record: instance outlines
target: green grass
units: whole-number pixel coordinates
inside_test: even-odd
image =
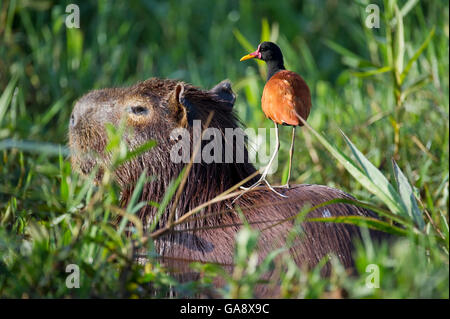
[[[369,29],[364,26],[366,1],[348,2],[241,1],[237,2],[179,1],[82,2],[80,29],[66,29],[63,22],[65,7],[71,1],[6,1],[0,3],[0,297],[161,297],[173,287],[181,296],[191,296],[210,287],[213,276],[226,276],[227,289],[219,292],[223,297],[252,297],[252,288],[270,267],[283,267],[282,298],[350,297],[355,298],[449,298],[448,164],[449,144],[449,27],[448,2],[380,1],[380,29]],[[325,184],[348,192],[368,204],[383,217],[386,231],[399,227],[402,232],[392,243],[373,244],[367,237],[359,244],[355,254],[359,276],[349,277],[337,262],[331,278],[320,278],[318,269],[307,271],[300,269],[286,256],[278,266],[269,260],[257,267],[250,266],[258,233],[246,228],[238,235],[235,258],[236,270],[231,276],[215,265],[193,265],[205,275],[201,281],[181,284],[176,282],[155,259],[145,267],[133,263],[134,244],[152,251],[152,241],[143,242],[138,231],[131,240],[111,224],[118,214],[132,213],[140,203],[118,211],[118,188],[108,181],[97,187],[71,171],[66,145],[69,116],[75,100],[88,91],[97,88],[129,85],[153,76],[181,79],[207,89],[225,78],[230,79],[238,96],[235,109],[248,128],[273,127],[260,110],[260,98],[264,84],[265,65],[253,62],[241,63],[238,59],[263,40],[274,40],[282,47],[287,67],[304,76],[312,91],[313,108],[308,122],[312,129],[302,128],[297,140],[292,182]],[[290,129],[282,129],[278,171],[271,179],[277,183],[286,178]],[[67,262],[81,265],[81,289],[66,289]],[[366,267],[370,264],[379,264],[381,274],[380,289],[365,289]],[[139,223],[126,214],[138,230]],[[352,141],[342,137],[340,130]],[[117,155],[117,161],[127,159]]]

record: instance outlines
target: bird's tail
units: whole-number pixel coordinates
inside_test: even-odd
[[[300,121],[303,125],[307,125],[306,122],[306,121],[302,116],[297,113],[295,109],[292,110],[295,115]]]

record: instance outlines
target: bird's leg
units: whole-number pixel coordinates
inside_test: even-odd
[[[258,181],[251,186],[247,188],[245,187],[240,187],[245,190],[249,190],[257,186],[263,182],[266,181],[266,177],[275,158],[279,150],[280,146],[279,138],[278,133],[278,126],[279,125],[275,124],[276,132],[276,146],[275,150],[270,159],[268,164],[263,171],[262,175]]]
[[[269,183],[266,178],[267,175],[280,147],[280,145],[278,133],[278,125],[279,124],[275,123],[276,133],[276,148],[268,164],[264,170],[259,180],[248,188],[240,186],[242,187],[240,188],[246,190],[233,200],[233,203],[244,194],[258,186],[262,183],[266,183],[270,190],[271,190],[281,197],[287,197],[287,196],[280,193],[275,190]]]
[[[292,134],[292,138],[291,143],[289,154],[289,170],[286,184],[280,187],[289,188],[289,183],[291,175],[292,163],[293,155],[294,151],[295,137],[295,132],[296,126],[293,126]]]

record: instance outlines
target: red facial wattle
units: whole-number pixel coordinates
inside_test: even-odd
[[[240,61],[243,61],[254,58],[261,59],[260,46],[259,44],[258,47],[256,51],[249,54],[248,54],[240,59]]]

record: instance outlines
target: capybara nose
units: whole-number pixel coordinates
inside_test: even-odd
[[[69,122],[69,126],[70,128],[74,128],[78,125],[81,120],[83,116],[85,116],[86,110],[87,112],[86,107],[85,108],[83,104],[77,103],[72,111]]]
[[[77,121],[76,115],[74,113],[76,112],[72,112],[71,116],[70,117],[69,126],[73,128],[76,125]]]
[[[94,109],[91,103],[84,98],[82,99],[76,103],[72,111],[69,122],[69,128],[74,128],[80,125],[80,122],[82,122],[84,117],[85,118],[89,118]]]

